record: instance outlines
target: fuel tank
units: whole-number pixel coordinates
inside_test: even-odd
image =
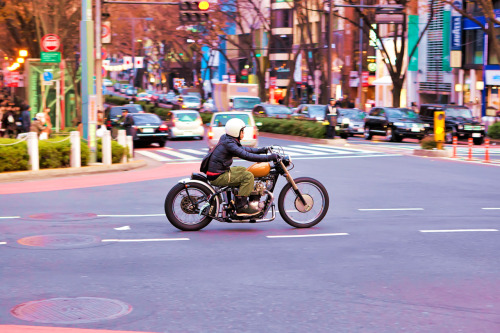
[[[247,170],[251,172],[256,178],[261,177],[267,176],[270,172],[271,168],[270,163],[266,162],[262,162],[260,163],[256,163],[247,168]]]

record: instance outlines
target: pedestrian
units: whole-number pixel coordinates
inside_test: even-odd
[[[45,128],[43,132],[46,133],[46,137],[49,138],[52,132],[52,124],[50,116],[50,113],[51,109],[49,108],[45,108],[44,111],[44,124]]]
[[[3,136],[7,138],[16,138],[18,129],[17,128],[16,119],[16,115],[12,109],[12,107],[8,107],[6,111],[4,113],[2,119],[2,128],[4,129],[4,133]]]
[[[43,113],[37,113],[36,115],[31,122],[29,131],[37,133],[37,136],[39,137],[42,135],[41,134],[45,128],[43,124],[43,120],[44,116]]]
[[[337,103],[335,99],[331,97],[329,105],[327,107],[326,121],[327,125],[327,130],[326,137],[329,139],[334,139],[336,130],[337,120],[338,115],[337,110]]]
[[[25,132],[25,133],[30,131],[31,121],[31,108],[29,105],[25,104],[22,106],[21,117],[22,127],[22,131]]]
[[[118,121],[119,125],[120,125],[120,129],[125,129],[127,134],[127,135],[131,135],[131,127],[134,125],[134,121],[132,117],[130,116],[128,116],[128,109],[124,109],[126,108],[122,109],[122,115]]]
[[[352,99],[349,99],[348,102],[348,108],[354,108],[355,106],[355,105]]]
[[[416,113],[418,114],[419,113],[419,109],[416,103],[417,102],[412,102],[411,105],[412,110]]]

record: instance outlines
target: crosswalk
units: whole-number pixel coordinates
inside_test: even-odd
[[[397,155],[355,148],[335,147],[317,144],[295,144],[282,147],[287,155],[290,155],[294,160],[311,159],[338,158],[361,157],[372,157],[393,156]],[[201,161],[208,152],[208,148],[181,148],[177,149],[169,147],[165,147],[159,149],[135,150],[136,155],[152,159],[159,162],[173,163],[186,162],[192,162]]]

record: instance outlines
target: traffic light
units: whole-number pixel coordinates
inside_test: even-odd
[[[434,114],[434,139],[438,144],[438,149],[442,149],[442,144],[445,140],[445,112],[443,111],[435,111]]]
[[[207,22],[209,18],[209,14],[206,12],[210,9],[210,5],[208,1],[191,0],[181,0],[179,3],[179,18],[181,23],[185,24],[192,23]]]

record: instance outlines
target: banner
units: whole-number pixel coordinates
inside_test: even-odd
[[[450,56],[450,44],[451,26],[450,22],[451,18],[451,11],[447,10],[443,10],[443,54],[442,71],[446,71],[447,72],[451,71]]]
[[[110,44],[111,42],[111,22],[109,21],[105,21],[102,23],[101,32],[101,40],[102,44]]]
[[[144,57],[135,57],[135,62],[134,67],[137,68],[144,68]]]
[[[411,53],[418,41],[420,33],[419,30],[419,15],[409,15],[408,36],[408,53]],[[408,71],[418,71],[418,46],[415,51],[409,60]]]

